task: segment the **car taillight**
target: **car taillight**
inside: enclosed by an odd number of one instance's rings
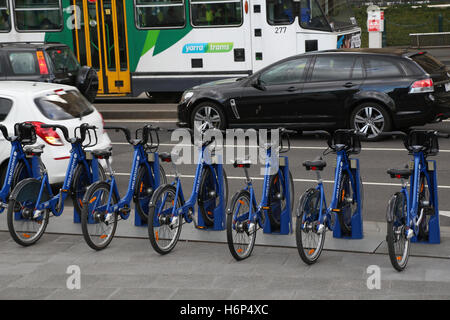
[[[50,128],[41,128],[41,126],[42,122],[31,122],[35,127],[36,133],[39,137],[43,139],[47,144],[54,146],[62,146],[64,145],[60,137],[56,131]]]
[[[420,80],[414,82],[411,86],[409,92],[410,93],[425,93],[434,92],[434,87],[433,80],[430,78],[426,79]]]
[[[44,55],[43,51],[38,51],[36,52],[39,66],[40,72],[40,74],[45,74],[45,75],[49,74],[48,68]]]

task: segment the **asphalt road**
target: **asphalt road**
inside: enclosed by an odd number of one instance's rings
[[[385,221],[386,206],[392,194],[400,189],[400,181],[391,179],[386,173],[387,169],[396,167],[401,168],[411,159],[404,147],[401,140],[388,139],[380,142],[362,143],[362,152],[357,156],[360,160],[361,174],[363,179],[365,196],[363,216],[366,221]],[[320,139],[296,135],[291,138],[291,151],[288,153],[291,171],[294,179],[296,203],[303,192],[316,184],[314,173],[306,171],[302,165],[303,161],[313,159],[322,154],[326,147],[326,142]],[[450,155],[450,139],[440,139],[441,150],[438,156],[431,158],[437,160],[439,191],[439,206],[441,214],[441,225],[450,226]],[[131,168],[132,152],[132,146],[126,143],[122,133],[109,132],[113,142],[114,154],[113,152],[114,161],[113,166],[118,176],[119,189],[122,195],[125,193]],[[243,169],[236,169],[226,164],[225,169],[228,175],[229,193],[229,200],[232,195],[243,187],[245,182]],[[182,177],[185,196],[189,195],[192,189],[192,183],[195,172],[195,165],[178,165],[178,170]],[[331,196],[334,176],[333,164],[335,155],[331,154],[323,158],[329,163],[323,174],[328,200]],[[262,178],[260,171],[261,165],[253,165],[249,172],[255,181],[257,197],[261,196]],[[161,135],[160,152],[169,152],[177,142],[171,142],[170,133],[164,131]],[[450,121],[429,125],[424,128],[435,129],[444,132],[450,133]],[[133,130],[143,126],[146,122],[121,122],[120,124]],[[174,170],[172,165],[163,164],[170,182],[173,178]],[[153,122],[163,128],[175,128],[175,122]],[[116,121],[110,124],[118,124]]]

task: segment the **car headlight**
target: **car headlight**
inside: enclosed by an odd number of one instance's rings
[[[191,99],[194,94],[194,92],[190,91],[185,91],[182,96],[181,101],[181,103],[187,102],[190,98]]]

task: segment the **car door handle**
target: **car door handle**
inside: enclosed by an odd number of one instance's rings
[[[290,87],[285,91],[292,92],[296,91],[299,89],[296,87]]]
[[[355,84],[351,82],[348,82],[344,84],[344,87],[349,88],[353,87],[354,85],[355,87]]]

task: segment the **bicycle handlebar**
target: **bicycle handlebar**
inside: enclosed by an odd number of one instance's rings
[[[4,137],[7,141],[11,141],[11,137],[8,134],[7,128],[3,125],[0,125],[0,130]]]
[[[435,143],[433,138],[450,138],[450,135],[446,133],[442,133],[434,130],[411,130],[408,134],[401,131],[387,132],[380,134],[383,136],[398,136],[402,137],[405,148],[410,152],[416,152],[420,151],[430,155],[436,155],[439,150],[439,145],[436,139]],[[422,138],[420,138],[420,134],[423,134]]]
[[[71,143],[71,139],[70,139],[68,130],[65,126],[53,124],[41,124],[40,127],[43,128],[47,128],[52,129],[56,131],[56,129],[60,129],[62,131],[63,135],[67,142]]]

